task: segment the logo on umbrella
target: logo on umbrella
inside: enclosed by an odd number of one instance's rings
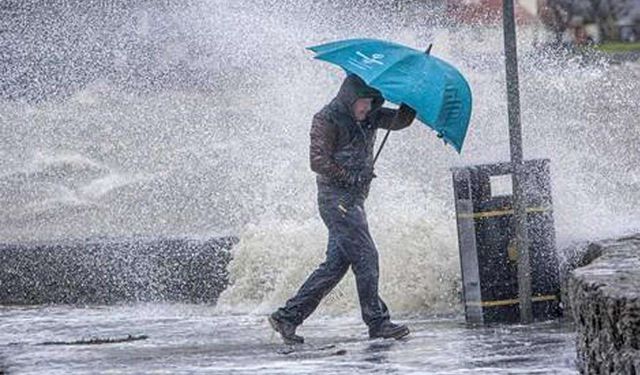
[[[379,53],[375,53],[370,56],[368,56],[360,51],[356,51],[357,58],[350,58],[349,61],[350,64],[355,66],[360,69],[365,70],[370,70],[373,65],[379,65],[384,66],[384,63],[380,60],[384,59],[385,55]]]

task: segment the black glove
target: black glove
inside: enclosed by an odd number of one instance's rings
[[[356,173],[350,173],[348,177],[348,184],[353,187],[362,188],[370,184],[373,178],[377,177],[373,171],[373,167],[367,167]]]
[[[415,110],[409,106],[403,103],[399,106],[398,110],[398,114],[399,120],[403,122],[410,123],[415,119],[416,115],[417,114]]]

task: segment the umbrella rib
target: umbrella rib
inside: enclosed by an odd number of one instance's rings
[[[375,89],[374,83],[377,79],[385,73],[392,68],[398,63],[406,59],[407,58],[417,56],[412,54],[413,55],[408,55],[403,57],[381,71],[377,74],[371,79],[369,80],[368,84],[374,87]]]

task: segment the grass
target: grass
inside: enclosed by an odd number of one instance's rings
[[[640,42],[606,42],[595,46],[595,49],[599,50],[603,52],[611,53],[628,52],[633,52],[637,51],[640,52]]]

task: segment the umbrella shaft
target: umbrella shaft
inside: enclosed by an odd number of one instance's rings
[[[373,164],[375,165],[376,162],[384,146],[391,131],[391,129],[388,129],[382,142],[374,158]]]

